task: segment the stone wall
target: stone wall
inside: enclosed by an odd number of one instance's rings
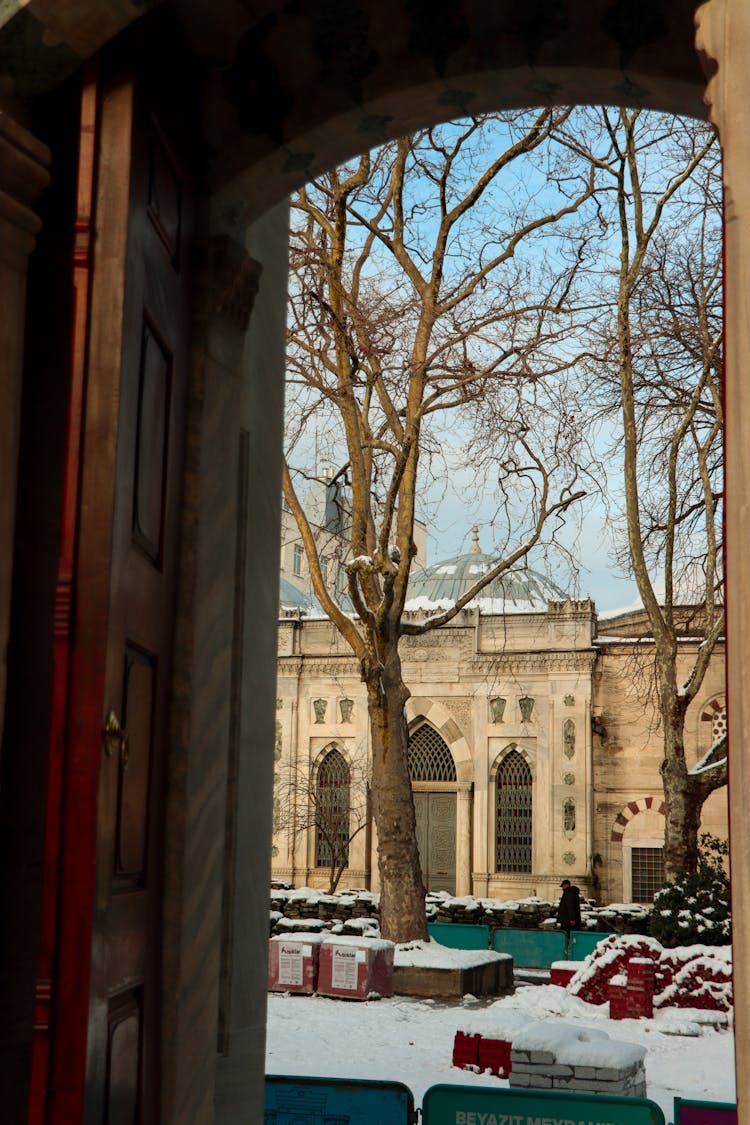
[[[334,895],[325,894],[306,888],[295,889],[274,883],[270,891],[271,933],[290,932],[289,922],[319,920],[328,928],[354,921],[344,932],[356,932],[362,929],[362,919],[378,920],[379,896],[369,891],[346,890]],[[488,925],[491,929],[555,929],[556,904],[537,899],[515,902],[465,897],[457,898],[441,895],[427,895],[427,922]],[[650,914],[644,908],[619,905],[599,908],[584,903],[582,928],[594,932],[625,934],[647,934]]]

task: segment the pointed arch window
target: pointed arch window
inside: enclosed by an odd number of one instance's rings
[[[409,768],[412,781],[429,782],[455,782],[457,778],[455,764],[449,748],[438,732],[428,724],[424,724],[410,737],[408,751]]]
[[[496,781],[496,867],[498,872],[513,873],[529,873],[532,869],[532,780],[530,766],[516,749],[511,749],[499,766]]]
[[[326,755],[319,767],[314,793],[316,838],[315,859],[316,867],[348,866],[349,851],[350,791],[350,772],[348,764],[338,749],[332,748]]]

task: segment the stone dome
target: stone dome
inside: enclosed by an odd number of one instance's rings
[[[499,562],[498,557],[482,553],[475,530],[474,542],[469,552],[436,563],[413,573],[409,583],[406,611],[433,611],[450,607],[484,574],[491,570]],[[466,608],[478,608],[481,614],[496,614],[545,612],[549,600],[566,600],[568,595],[547,577],[529,568],[520,566],[511,569],[492,580]]]

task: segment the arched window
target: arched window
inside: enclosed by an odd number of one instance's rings
[[[411,781],[431,782],[455,782],[457,778],[455,764],[448,746],[436,730],[428,724],[424,724],[410,738],[408,752]]]
[[[317,867],[329,868],[334,864],[338,867],[348,866],[350,805],[350,772],[349,767],[340,751],[333,748],[326,755],[319,767],[314,795],[316,838],[315,862]]]
[[[532,780],[530,768],[521,754],[513,748],[504,758],[497,772],[496,787],[496,866],[498,872],[513,873],[527,873],[532,871]]]

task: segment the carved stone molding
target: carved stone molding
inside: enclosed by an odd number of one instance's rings
[[[471,703],[467,700],[458,700],[451,698],[441,698],[439,701],[456,719],[463,729],[464,733],[468,731],[471,719]]]
[[[504,654],[487,659],[475,658],[467,662],[466,667],[469,672],[476,674],[487,674],[490,670],[499,677],[504,676],[510,677],[532,672],[570,672],[590,674],[597,656],[593,651],[575,652],[551,652],[539,651]]]
[[[325,676],[341,678],[350,677],[354,682],[359,682],[359,667],[356,661],[347,656],[336,658],[327,658],[304,657],[296,656],[280,656],[278,662],[279,674],[286,676],[292,675],[313,678],[317,676]]]

